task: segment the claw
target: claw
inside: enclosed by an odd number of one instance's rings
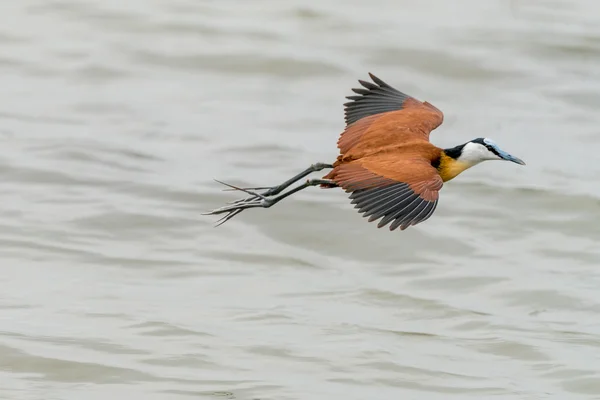
[[[222,182],[223,181],[215,180],[218,182],[233,189],[233,190],[237,190],[242,191],[249,194],[260,198],[264,200],[267,200],[267,198],[261,194],[258,193],[251,190],[237,187],[233,185]]]
[[[248,208],[265,207],[269,207],[270,201],[266,198],[261,200],[255,199],[248,199],[248,201],[238,204],[234,204],[218,208],[212,211],[207,213],[203,213],[203,215],[212,215],[224,213],[229,212],[241,211]]]
[[[236,209],[238,210],[231,211],[225,216],[220,219],[215,223],[215,227],[217,227],[223,224],[236,215],[242,212],[244,210],[240,209]]]
[[[267,190],[272,188],[270,187],[256,187],[252,188],[246,188],[240,189],[243,190],[250,190],[254,191],[259,190]],[[221,190],[225,191],[231,191],[240,190],[239,188],[228,188],[224,189]]]
[[[219,183],[223,184],[229,188],[223,190],[232,191],[242,191],[252,196],[233,201],[227,203],[228,205],[215,209],[207,213],[203,213],[202,215],[212,215],[226,213],[226,215],[221,218],[216,222],[215,227],[220,226],[247,208],[263,207],[267,207],[270,202],[268,198],[261,194],[254,192],[254,190],[271,189],[269,188],[254,188],[250,189],[246,188],[242,188],[214,179]]]
[[[272,191],[278,187],[274,186],[276,187],[261,187],[243,188],[237,187],[233,185],[225,183],[221,181],[214,179],[215,181],[224,185],[228,187],[229,188],[222,189],[222,191],[244,191],[244,192],[258,196],[270,196]],[[259,190],[266,190],[262,194],[254,193],[254,191],[258,191]],[[233,203],[229,203],[227,204],[231,204]]]
[[[230,205],[235,204],[244,203],[253,200],[255,200],[259,197],[254,196],[250,196],[250,197],[243,198],[233,201],[225,203]]]

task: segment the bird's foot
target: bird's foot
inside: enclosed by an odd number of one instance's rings
[[[235,190],[242,191],[249,194],[250,196],[228,203],[228,205],[215,209],[207,213],[203,213],[203,215],[215,215],[224,213],[228,213],[226,215],[217,221],[215,226],[221,225],[240,213],[244,210],[250,208],[256,208],[258,207],[267,208],[274,204],[267,196],[269,195],[269,190],[261,194],[249,188],[241,188],[220,181],[216,181],[222,184],[229,187],[227,190]],[[256,190],[265,189],[272,189],[270,188],[256,188]]]
[[[272,188],[242,188],[220,181],[214,180],[228,187],[228,189],[224,189],[224,191],[242,191],[251,195],[253,199],[256,198],[260,198],[266,201],[267,197],[265,196],[269,196]],[[270,189],[265,192],[261,194],[256,192],[256,190],[260,190],[263,189]],[[235,204],[241,201],[245,201],[248,199],[241,199],[227,204]]]
[[[242,191],[253,195],[257,197],[262,198],[274,195],[280,193],[279,186],[263,187],[242,188],[221,182],[219,182],[229,187],[222,191]],[[234,204],[237,200],[229,203],[227,204]],[[263,191],[260,193],[256,192],[258,191]]]
[[[262,187],[242,188],[234,187],[231,185],[221,182],[219,182],[227,186],[229,186],[230,187],[222,190],[225,191],[235,191],[240,190],[244,191],[248,190],[253,191],[264,190],[268,190],[262,195],[269,195],[267,192],[272,191],[275,187]]]

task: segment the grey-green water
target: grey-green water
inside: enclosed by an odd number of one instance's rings
[[[369,2],[277,0],[230,1],[170,0],[5,0],[0,9],[0,399],[238,399],[242,400],[485,399],[600,399],[600,114],[600,4],[596,1],[373,0]],[[331,162],[337,154],[336,141],[343,127],[343,99],[370,71],[402,90],[443,109],[447,119],[431,136],[437,146],[448,147],[479,136],[488,136],[529,165],[486,162],[445,185],[435,216],[418,227],[391,233],[361,219],[342,191],[308,189],[268,210],[249,210],[216,230],[213,219],[199,214],[240,196],[222,190],[212,179],[253,186],[279,183],[315,161]]]

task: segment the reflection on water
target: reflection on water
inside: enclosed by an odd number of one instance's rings
[[[600,204],[597,115],[600,104],[600,5],[592,0],[416,2],[379,0],[362,4],[259,1],[245,3],[180,1],[24,1],[3,5],[4,21],[0,29],[2,105],[0,109],[1,243],[0,397],[14,399],[146,398],[315,399],[415,398],[588,399],[600,395],[600,377],[595,366],[600,344],[600,296],[598,208]],[[445,185],[434,217],[418,227],[392,233],[362,219],[342,191],[310,188],[268,210],[249,210],[215,230],[214,219],[200,214],[237,198],[211,179],[252,186],[277,184],[316,161],[331,162],[337,154],[336,142],[343,125],[342,102],[368,71],[445,111],[445,123],[432,134],[433,143],[443,148],[485,135],[528,162],[526,168],[499,162],[480,165]]]

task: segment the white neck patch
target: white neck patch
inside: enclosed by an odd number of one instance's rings
[[[472,166],[477,164],[483,161],[490,160],[496,160],[500,159],[499,157],[487,149],[485,146],[478,143],[469,142],[463,147],[462,152],[460,156],[457,160],[468,164]]]

